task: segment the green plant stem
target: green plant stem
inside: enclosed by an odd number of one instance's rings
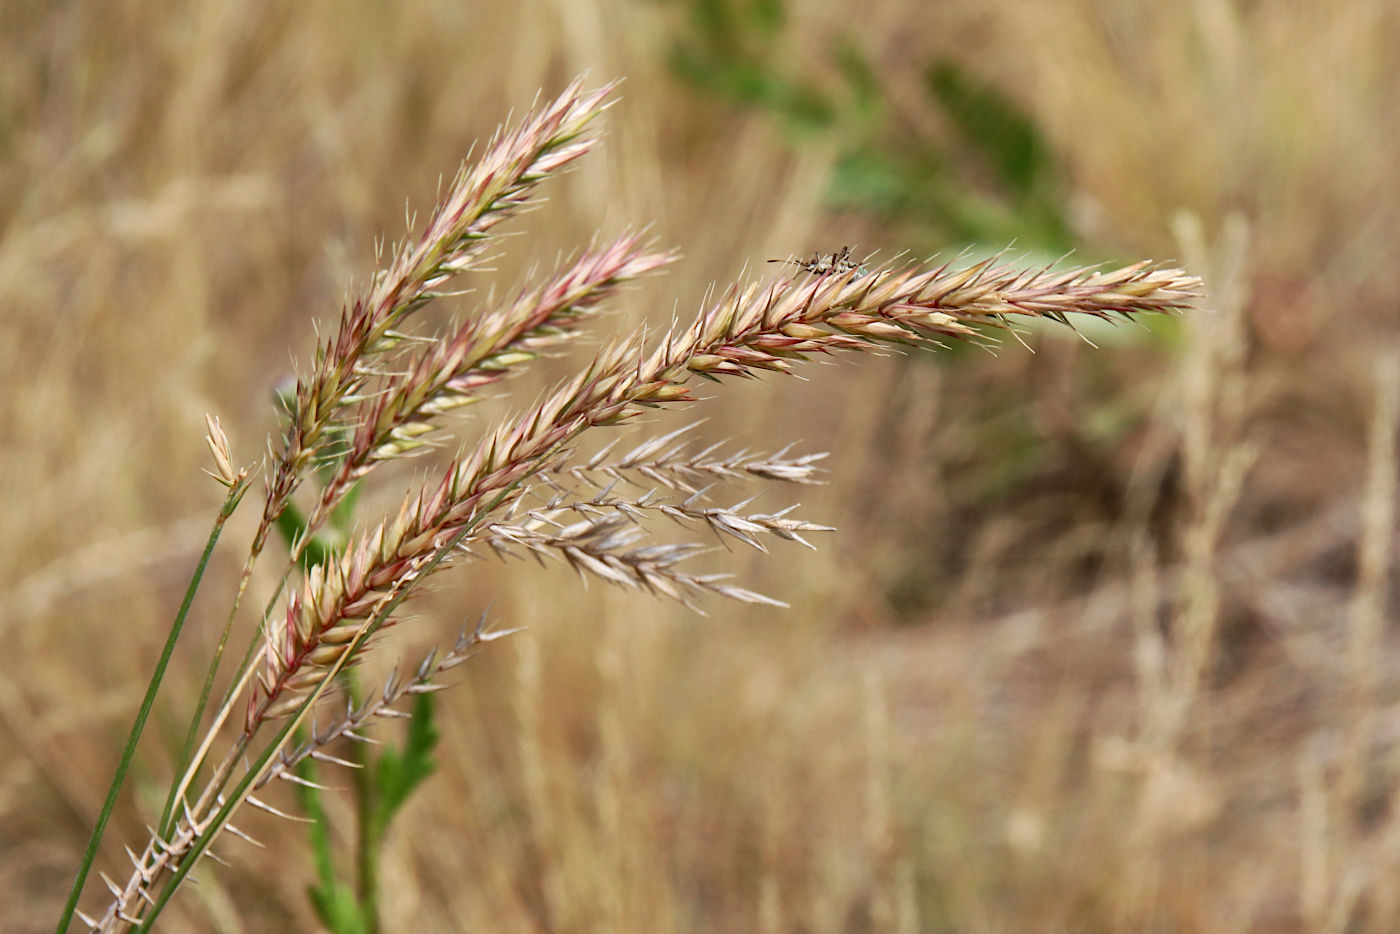
[[[356,758],[362,766],[355,774],[358,820],[358,830],[356,872],[356,889],[361,918],[367,934],[380,934],[380,921],[378,906],[378,879],[379,857],[383,834],[380,817],[381,811],[375,799],[377,765],[367,746],[362,743]]]
[[[353,758],[360,767],[354,771],[357,823],[357,840],[355,864],[355,889],[360,918],[364,934],[380,934],[380,921],[378,907],[379,851],[383,836],[379,809],[375,796],[378,766],[372,747],[367,744],[355,744]],[[353,670],[341,672],[340,677],[353,706],[358,708],[363,699],[355,674]]]
[[[95,859],[97,850],[128,770],[173,651],[224,525],[236,509],[248,487],[246,479],[231,486],[212,528],[204,550],[188,584],[184,598],[171,627],[161,655],[133,724],[102,808],[82,858],[78,872],[56,929],[56,934],[65,934],[74,914],[84,886]]]

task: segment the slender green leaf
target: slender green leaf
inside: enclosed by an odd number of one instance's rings
[[[80,866],[56,930],[58,934],[64,934],[70,924],[120,790],[131,764],[137,746],[165,673],[212,554],[226,522],[236,509],[249,485],[246,479],[230,488],[212,528],[204,550],[189,581],[182,603],[171,626],[164,646],[130,731],[119,763],[81,861]]]

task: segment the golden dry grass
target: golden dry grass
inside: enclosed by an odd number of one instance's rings
[[[484,565],[451,575],[381,659],[439,640],[489,601],[504,624],[531,626],[466,666],[443,704],[442,768],[399,821],[385,865],[385,914],[394,930],[625,931],[1386,931],[1400,928],[1400,707],[1393,624],[1397,258],[1400,12],[1383,0],[1330,5],[1001,1],[963,9],[889,0],[851,11],[831,1],[800,4],[784,57],[820,59],[838,29],[856,34],[893,87],[913,97],[919,64],[934,52],[956,54],[1028,107],[1064,158],[1082,241],[1104,255],[1176,255],[1211,287],[1213,312],[1190,316],[1177,344],[1132,342],[1098,351],[1052,337],[944,366],[892,358],[724,390],[707,410],[706,437],[832,450],[829,486],[801,492],[806,517],[841,527],[818,551],[716,559],[745,585],[793,603],[789,612],[711,604],[709,619],[523,566]],[[5,931],[50,930],[124,733],[218,496],[203,474],[202,413],[219,413],[241,460],[255,458],[275,423],[268,394],[372,262],[372,237],[402,231],[403,198],[422,213],[469,145],[542,88],[550,94],[578,72],[628,78],[602,144],[519,228],[501,278],[643,219],[686,260],[629,295],[619,328],[696,310],[706,287],[761,259],[854,243],[895,253],[878,229],[824,214],[818,196],[831,153],[789,145],[768,119],[697,99],[668,77],[664,52],[683,19],[674,7],[619,2],[232,5],[202,0],[182,5],[10,3],[0,13],[0,510],[0,753],[0,913]],[[311,927],[302,830],[258,818],[269,852],[224,845],[232,870],[205,868],[162,920],[170,930],[262,931]],[[167,778],[163,744],[176,738],[240,558],[229,557],[207,585],[139,773],[110,833],[103,867],[117,867]],[[404,473],[378,485],[391,503],[409,479]],[[254,517],[242,515],[228,537],[246,540]]]

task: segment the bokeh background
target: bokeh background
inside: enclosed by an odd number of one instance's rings
[[[705,601],[707,614],[582,584],[566,569],[483,562],[453,570],[379,652],[385,666],[443,642],[489,605],[500,626],[529,626],[457,670],[440,703],[440,767],[394,826],[384,864],[387,929],[538,932],[1392,931],[1400,926],[1400,679],[1393,618],[1400,238],[1400,8],[1388,0],[1343,3],[835,0],[578,0],[247,3],[3,0],[0,30],[0,929],[50,931],[126,730],[221,493],[204,475],[203,413],[219,414],[240,462],[256,462],[278,423],[270,395],[374,266],[376,239],[401,237],[478,138],[583,71],[592,84],[626,77],[600,147],[510,228],[497,265],[451,313],[602,237],[643,226],[685,259],[627,294],[595,334],[666,323],[771,258],[855,245],[860,255],[1010,252],[1025,263],[1177,260],[1208,283],[1204,308],[1171,321],[1079,337],[1036,330],[996,348],[814,364],[793,378],[717,388],[710,401],[647,426],[758,449],[830,451],[826,486],[765,489],[759,503],[838,527],[816,550],[717,551],[705,566],[792,604],[786,611]],[[230,869],[206,866],[162,920],[168,930],[315,930],[305,891],[313,876],[303,827],[261,814],[243,822],[269,849],[225,844]],[[247,505],[227,534],[98,867],[122,873],[121,843],[141,843],[256,516]],[[460,423],[464,439],[587,356],[580,346]],[[427,462],[374,479],[364,514],[396,501]]]

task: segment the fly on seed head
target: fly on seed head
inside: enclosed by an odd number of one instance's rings
[[[785,263],[795,265],[811,274],[821,276],[834,273],[839,274],[854,272],[852,279],[857,279],[869,274],[869,270],[864,266],[851,259],[851,246],[844,246],[840,251],[827,255],[815,253],[808,259],[804,261],[792,259],[771,259],[766,262]]]

